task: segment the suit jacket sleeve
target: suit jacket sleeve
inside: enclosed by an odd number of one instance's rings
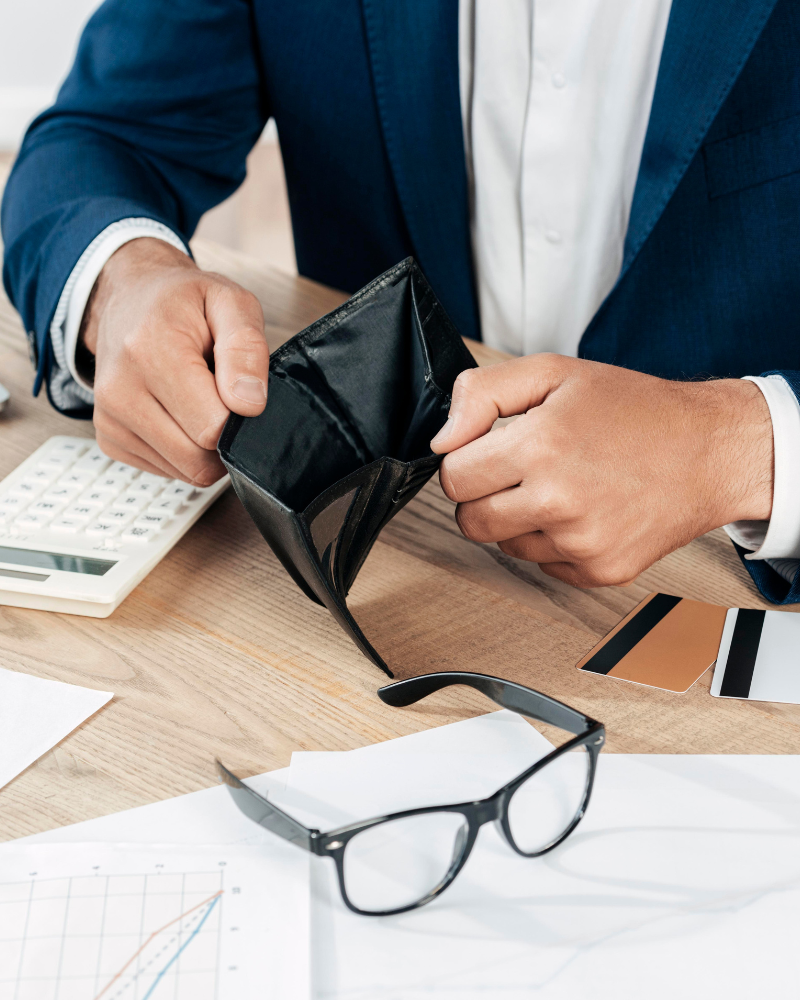
[[[36,393],[48,372],[51,354],[48,332],[60,293],[82,252],[108,225],[131,216],[156,219],[188,240],[204,212],[230,195],[244,179],[246,157],[270,116],[256,54],[251,7],[247,0],[107,0],[88,22],[71,70],[53,106],[30,127],[6,188],[2,209],[2,232],[5,245],[4,284],[11,300],[21,315],[37,363]]]

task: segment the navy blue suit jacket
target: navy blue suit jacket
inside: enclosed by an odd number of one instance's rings
[[[456,0],[107,0],[91,19],[56,104],[33,123],[9,182],[2,213],[6,287],[28,330],[38,365],[37,384],[47,377],[52,355],[47,334],[60,292],[79,255],[100,231],[120,218],[148,215],[189,238],[202,214],[229,195],[243,181],[246,156],[270,115],[277,120],[285,164],[299,269],[305,275],[352,292],[406,255],[415,255],[462,334],[480,337],[470,250],[467,189],[459,99]],[[795,0],[673,0],[619,279],[582,338],[582,356],[677,379],[782,372],[800,397],[800,7]],[[762,592],[775,601],[800,601],[800,578],[790,587],[765,564],[747,564]]]

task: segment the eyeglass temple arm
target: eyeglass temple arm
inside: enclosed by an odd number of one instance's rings
[[[378,689],[378,695],[386,703],[395,707],[404,707],[417,702],[428,695],[451,685],[463,684],[476,689],[502,707],[539,721],[556,726],[574,734],[583,734],[596,725],[596,721],[560,702],[530,688],[493,676],[469,672],[448,671],[417,676],[396,682]]]
[[[320,832],[306,827],[255,791],[247,786],[223,765],[220,761],[216,760],[217,768],[221,781],[227,785],[231,796],[239,809],[252,820],[264,828],[288,841],[309,851],[314,852],[312,842]]]

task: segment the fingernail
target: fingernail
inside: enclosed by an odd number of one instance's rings
[[[446,422],[431,442],[432,451],[445,444],[452,432],[454,424],[454,418],[449,416]]]
[[[238,398],[246,402],[254,404],[263,404],[267,397],[266,391],[263,381],[256,377],[247,376],[240,378],[234,382],[231,388],[232,393]]]

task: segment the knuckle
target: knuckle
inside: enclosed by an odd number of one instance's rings
[[[198,464],[186,472],[193,484],[202,487],[207,487],[212,485],[220,479],[224,473],[224,470],[220,471],[217,467],[207,464]]]
[[[263,312],[261,304],[258,299],[254,294],[240,286],[236,286],[240,304],[243,308],[257,316],[263,317]]]
[[[195,437],[195,442],[198,446],[206,451],[215,451],[221,431],[218,427],[207,426],[199,431]]]
[[[480,368],[469,368],[460,372],[454,383],[453,390],[453,396],[470,396],[476,392],[481,380]]]
[[[551,482],[540,487],[536,500],[538,509],[544,520],[548,523],[557,523],[567,519],[574,513],[574,502],[568,491],[558,484]]]
[[[95,435],[99,446],[100,444],[100,437],[106,438],[111,428],[111,422],[104,409],[99,407],[95,398],[95,405],[93,415],[93,423],[95,430]]]
[[[524,538],[516,537],[507,540],[503,540],[497,543],[500,550],[505,554],[514,558],[523,559],[527,559],[527,546]]]
[[[95,424],[96,430],[96,442],[98,446],[105,455],[113,460],[119,460],[123,461],[128,457],[124,450],[120,448],[110,439],[97,429],[97,424]]]
[[[583,562],[588,562],[602,558],[604,553],[608,546],[608,539],[606,534],[599,525],[592,525],[585,526],[578,532],[572,535],[565,544],[565,549],[572,560]]]
[[[112,381],[106,379],[96,381],[94,388],[94,417],[96,427],[98,419],[103,422],[103,426],[107,426],[107,415],[113,409],[118,397],[118,393]]]
[[[595,587],[618,586],[630,580],[633,575],[630,567],[620,560],[605,560],[599,561],[595,560],[582,568],[580,576],[582,581],[578,586],[589,587]]]
[[[251,325],[243,325],[232,332],[222,341],[215,342],[214,351],[216,361],[223,353],[228,359],[235,358],[237,365],[252,369],[266,361],[269,353],[265,337],[263,331]]]
[[[221,276],[215,276],[219,279],[213,288],[213,294],[219,302],[223,303],[249,315],[253,319],[263,320],[263,311],[259,300],[254,294],[241,286]]]
[[[487,541],[485,518],[470,504],[459,504],[456,510],[456,519],[459,529],[466,538],[476,542]]]
[[[195,485],[203,487],[210,486],[224,475],[225,471],[215,451],[198,448],[188,449],[184,454],[173,461],[174,466],[182,473],[183,478]]]
[[[122,337],[121,346],[123,355],[127,358],[132,359],[136,359],[141,353],[142,336],[139,329],[135,329],[128,332]]]
[[[463,482],[463,477],[458,468],[458,463],[454,461],[452,456],[446,456],[440,467],[440,483],[445,494],[450,500],[458,503],[466,500],[467,497]]]
[[[554,368],[563,368],[569,365],[573,359],[567,357],[553,352],[544,352],[536,356],[541,364]]]

